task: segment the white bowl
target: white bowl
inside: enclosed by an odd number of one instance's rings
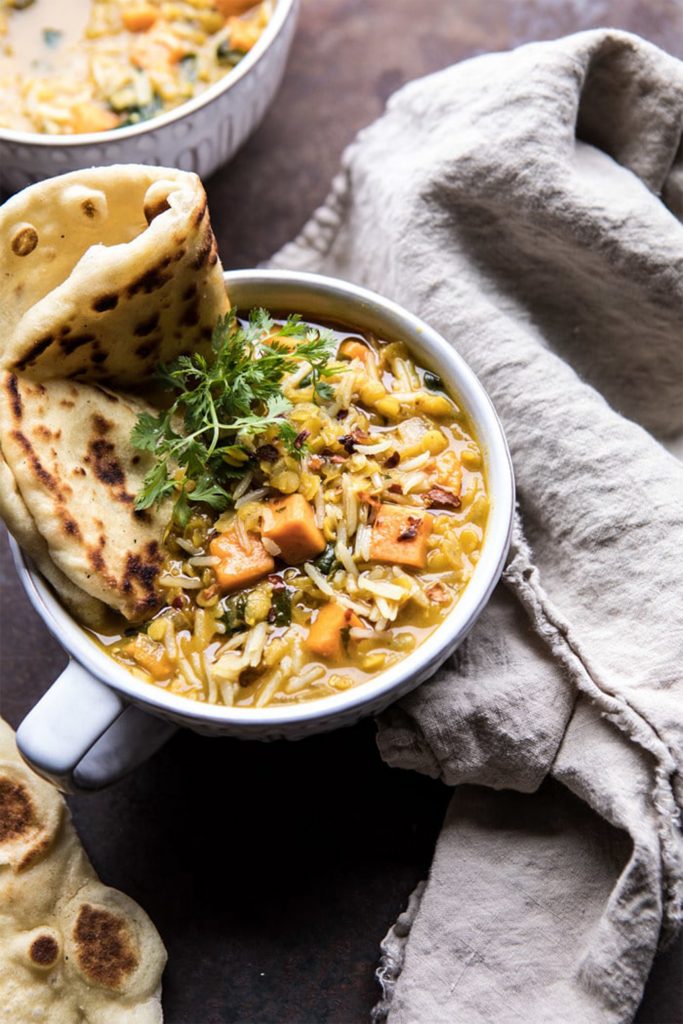
[[[280,707],[242,708],[198,703],[139,680],[103,652],[67,612],[15,544],[13,548],[17,570],[30,599],[51,632],[75,659],[23,721],[18,733],[19,748],[32,766],[64,788],[97,788],[126,773],[169,737],[175,725],[184,725],[200,733],[258,739],[297,738],[351,724],[366,715],[375,714],[431,676],[468,633],[487,602],[501,574],[509,547],[514,504],[514,481],[509,453],[500,422],[482,385],[453,347],[423,321],[378,295],[345,282],[316,275],[280,271],[250,270],[225,273],[225,282],[232,304],[244,310],[260,305],[278,312],[292,311],[374,332],[383,339],[403,339],[420,362],[439,373],[474,422],[485,460],[491,505],[481,556],[466,589],[443,623],[408,656],[367,682],[339,694],[296,705]]]
[[[272,18],[258,41],[234,69],[198,96],[167,112],[137,125],[101,132],[72,135],[53,135],[0,128],[0,192],[9,195],[37,181],[74,170],[99,165],[126,163],[144,163],[193,171],[205,178],[233,155],[260,123],[273,99],[282,79],[297,20],[299,0],[278,0]]]

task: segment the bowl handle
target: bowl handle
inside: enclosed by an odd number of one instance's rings
[[[97,680],[72,659],[66,668],[22,722],[17,732],[17,744],[21,754],[31,767],[65,792],[93,791],[104,787],[120,779],[159,749],[178,728],[173,723],[154,717],[123,700],[114,690]]]

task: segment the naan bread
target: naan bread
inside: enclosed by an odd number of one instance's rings
[[[169,361],[182,352],[208,349],[213,326],[229,306],[209,219],[205,192],[196,174],[144,165],[116,165],[78,171],[37,183],[12,197],[0,209],[0,248],[4,270],[0,282],[0,367],[25,373],[38,381],[53,377],[103,380],[127,387],[148,377],[160,361]]]
[[[0,447],[0,516],[20,546],[59,595],[67,608],[85,625],[95,630],[105,629],[107,622],[107,607],[77,586],[60,571],[52,560],[46,543],[40,534],[18,490],[14,476],[5,461]]]
[[[142,909],[125,895],[100,883],[75,834],[64,800],[53,787],[33,773],[19,757],[11,728],[0,718],[0,1024],[128,1024],[161,1024],[160,988],[166,953],[155,927]]]
[[[150,456],[135,449],[130,442],[131,432],[140,412],[151,408],[137,399],[115,394],[101,386],[61,380],[35,381],[6,372],[0,382],[0,447],[17,489],[8,488],[3,502],[5,510],[12,501],[16,510],[8,525],[14,526],[25,508],[26,536],[17,538],[42,557],[46,549],[57,570],[90,597],[117,610],[131,620],[147,617],[162,603],[157,581],[163,560],[162,541],[170,513],[168,506],[141,512],[134,510],[134,499],[152,462]],[[62,597],[76,605],[71,588],[61,590],[60,579],[55,583]]]

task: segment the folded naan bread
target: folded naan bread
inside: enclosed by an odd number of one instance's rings
[[[192,173],[140,165],[120,165],[79,171],[32,185],[0,207],[0,243],[3,265],[0,286],[0,403],[0,513],[17,540],[56,589],[66,606],[85,624],[98,629],[109,606],[133,620],[145,617],[159,604],[157,581],[162,559],[161,544],[169,513],[167,506],[136,514],[132,503],[151,461],[130,444],[131,430],[144,403],[119,393],[148,380],[158,365],[188,351],[209,351],[212,328],[229,307],[201,181]]]
[[[152,462],[151,456],[134,448],[129,437],[140,413],[152,409],[141,401],[115,393],[101,386],[62,380],[36,381],[5,371],[0,382],[0,446],[26,512],[57,570],[81,591],[134,620],[149,616],[161,602],[157,579],[163,562],[162,545],[164,531],[170,515],[168,506],[139,512],[134,507],[135,497]],[[79,614],[70,590],[60,595]],[[10,528],[17,517],[7,521]]]
[[[100,883],[75,833],[64,800],[53,787],[33,773],[19,757],[11,728],[0,718],[0,1024],[123,1024],[160,1024],[162,1017],[160,998],[161,978],[167,955],[156,929],[144,911],[131,898]]]
[[[160,361],[168,361],[182,352],[208,348],[215,321],[229,309],[203,187],[196,174],[144,165],[116,165],[78,171],[41,182],[15,195],[0,208],[0,248],[4,270],[0,280],[0,368],[13,369],[41,380],[53,377],[105,380],[125,387],[146,378]]]
[[[20,546],[59,595],[66,606],[82,623],[96,630],[105,629],[107,622],[107,606],[87,593],[75,584],[57,568],[51,557],[47,544],[39,532],[18,489],[14,476],[5,461],[0,447],[0,516]]]

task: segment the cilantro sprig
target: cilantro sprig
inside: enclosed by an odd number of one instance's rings
[[[219,513],[231,504],[230,484],[248,470],[252,452],[248,440],[266,432],[280,443],[283,452],[301,459],[304,450],[297,430],[286,417],[292,406],[282,389],[284,378],[305,363],[310,367],[299,387],[311,387],[318,401],[330,400],[333,392],[326,378],[341,371],[337,363],[330,362],[335,343],[332,333],[311,327],[294,314],[279,326],[265,309],[252,310],[247,324],[240,323],[234,308],[215,325],[209,359],[200,353],[178,357],[173,363],[159,367],[158,380],[163,388],[176,396],[169,408],[156,414],[141,413],[130,437],[134,446],[152,454],[155,460],[136,499],[135,509],[144,510],[175,494],[173,517],[183,527],[188,521],[191,503],[205,503]]]

